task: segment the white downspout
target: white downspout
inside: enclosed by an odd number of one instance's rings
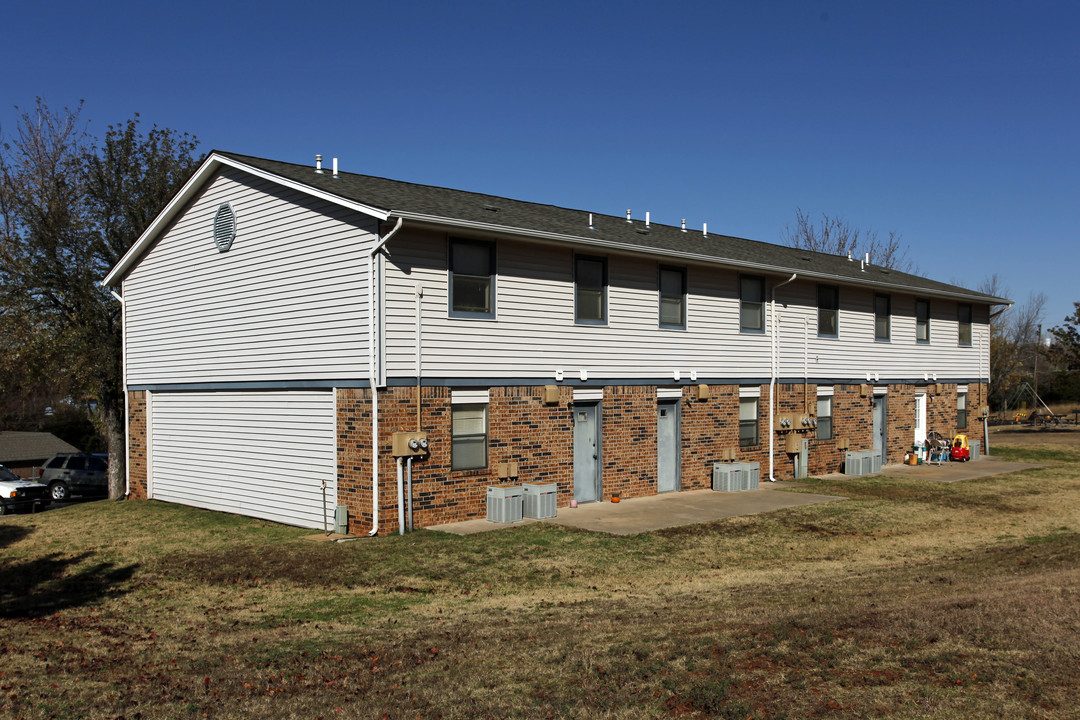
[[[122,335],[121,364],[121,379],[124,395],[124,422],[125,444],[125,499],[130,496],[130,465],[129,396],[127,387],[126,336],[126,303],[123,297],[110,288],[109,292],[121,305],[121,331]],[[146,422],[151,418],[147,417]]]
[[[776,376],[778,371],[779,338],[777,321],[776,300],[776,290],[780,287],[794,281],[798,275],[794,272],[789,279],[772,287],[771,310],[772,317],[770,331],[771,352],[770,397],[769,422],[768,426],[769,438],[769,482],[777,482],[774,473],[774,459],[775,437],[774,423],[775,419],[775,394]]]
[[[368,265],[369,276],[368,317],[369,360],[369,382],[372,398],[372,510],[373,524],[368,536],[375,536],[379,529],[379,459],[377,373],[377,356],[376,323],[375,318],[376,308],[375,304],[376,294],[375,288],[376,278],[375,265],[376,255],[401,228],[403,224],[403,218],[399,217],[393,229],[369,252]]]

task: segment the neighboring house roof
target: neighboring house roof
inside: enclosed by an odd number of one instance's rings
[[[646,227],[644,220],[594,213],[490,195],[341,172],[336,179],[328,168],[317,174],[314,167],[216,151],[211,153],[195,175],[104,280],[104,284],[115,285],[151,245],[156,235],[221,166],[232,166],[385,220],[397,218],[421,224],[529,238],[679,259],[784,275],[798,273],[800,277],[995,304],[1012,304],[1009,300],[892,269],[869,265],[864,268],[859,258],[855,259],[745,239],[654,223]]]
[[[9,464],[14,465],[22,462],[39,461],[48,458],[57,453],[68,452],[78,452],[80,450],[50,433],[44,432],[0,432],[0,464]]]

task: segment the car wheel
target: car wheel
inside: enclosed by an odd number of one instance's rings
[[[67,484],[62,481],[58,481],[49,486],[52,499],[56,501],[64,501],[70,498],[70,491]]]
[[[6,503],[0,502],[0,517],[11,512],[8,507]]]

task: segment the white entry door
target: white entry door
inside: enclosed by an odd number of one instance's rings
[[[914,441],[916,444],[925,443],[927,435],[927,398],[926,394],[917,394],[915,397],[916,402],[914,424]]]

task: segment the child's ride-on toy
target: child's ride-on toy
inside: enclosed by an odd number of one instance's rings
[[[951,449],[951,460],[965,462],[970,460],[970,449],[968,439],[965,434],[957,434],[954,438]]]

